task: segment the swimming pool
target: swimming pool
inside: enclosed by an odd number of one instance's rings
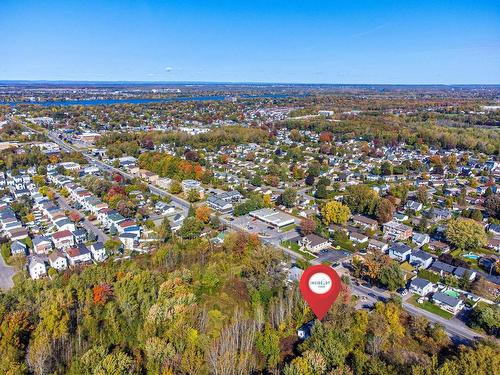
[[[476,260],[480,258],[480,256],[476,254],[470,253],[462,255],[464,258],[470,259],[474,259]]]

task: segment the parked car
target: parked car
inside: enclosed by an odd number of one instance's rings
[[[397,293],[398,293],[402,296],[406,296],[408,292],[407,289],[403,288],[399,288],[397,291]]]

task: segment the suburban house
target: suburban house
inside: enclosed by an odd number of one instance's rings
[[[70,231],[74,231],[75,229],[75,224],[71,221],[65,216],[54,222],[54,223],[57,228],[58,231],[68,230]]]
[[[352,217],[352,221],[357,225],[365,229],[373,230],[377,230],[378,228],[378,223],[376,220],[368,218],[364,216],[360,215],[355,215]]]
[[[28,263],[28,270],[31,278],[35,280],[40,278],[46,275],[47,274],[47,270],[45,260],[45,258],[38,256],[32,256]]]
[[[48,257],[49,263],[51,267],[59,271],[64,270],[66,269],[68,265],[67,260],[63,253],[59,251],[53,251]]]
[[[466,278],[470,281],[472,281],[476,278],[477,274],[474,270],[461,267],[457,267],[453,272],[454,273],[452,274],[458,278],[468,277]]]
[[[32,239],[33,245],[33,249],[36,254],[47,254],[51,251],[53,247],[52,242],[48,237],[44,236],[37,236]]]
[[[64,249],[70,247],[74,245],[74,238],[72,233],[68,230],[62,230],[64,231],[57,232],[52,235],[52,240],[56,249]]]
[[[171,228],[174,232],[181,228],[185,218],[185,216],[181,214],[176,214],[171,220]]]
[[[311,252],[317,253],[318,252],[329,247],[330,246],[330,242],[326,239],[315,234],[309,234],[309,235],[302,237],[298,242],[298,244],[307,250]]]
[[[430,236],[427,234],[423,234],[415,232],[414,232],[412,236],[412,242],[418,246],[419,247],[421,247],[426,244],[429,243],[430,239]]]
[[[309,338],[311,334],[311,330],[314,325],[314,320],[312,320],[302,325],[297,331],[297,335],[299,339],[304,340],[305,340]]]
[[[20,228],[18,229],[8,230],[7,232],[7,236],[11,241],[20,240],[24,239],[29,237],[29,233],[27,229],[25,228]]]
[[[349,239],[353,242],[358,244],[367,242],[369,238],[365,235],[364,234],[353,231],[352,230],[349,234]]]
[[[383,229],[384,237],[388,238],[395,241],[400,240],[405,240],[411,237],[413,233],[412,228],[404,224],[394,221],[390,221],[382,225]]]
[[[74,247],[70,247],[66,249],[65,250],[67,256],[70,264],[71,265],[73,266],[81,263],[90,262],[91,260],[91,254],[87,247],[83,244],[78,244],[78,245]]]
[[[423,204],[419,202],[411,200],[408,200],[405,204],[404,206],[405,210],[411,210],[417,212],[422,210],[423,208]]]
[[[204,189],[199,181],[193,180],[184,180],[181,182],[183,193],[187,193],[192,190],[194,190],[198,192],[201,198],[202,197],[204,196]]]
[[[216,196],[211,196],[207,198],[207,200],[208,206],[213,209],[222,213],[229,213],[233,211],[233,207],[232,203],[219,198]]]
[[[28,247],[25,243],[15,240],[17,241],[12,242],[10,247],[12,256],[13,255],[27,255],[28,253]]]
[[[442,277],[446,275],[452,274],[455,269],[455,267],[449,264],[442,262],[438,260],[435,260],[430,267],[430,270],[437,273]]]
[[[136,235],[132,233],[123,233],[119,235],[119,239],[122,243],[123,244],[125,249],[129,250],[133,250],[136,238]]]
[[[449,245],[443,242],[436,240],[430,240],[428,244],[428,248],[431,250],[441,253],[446,253],[450,251],[450,249]]]
[[[441,308],[455,315],[464,308],[464,304],[462,300],[441,292],[435,292],[432,297],[432,301]]]
[[[104,261],[107,257],[106,250],[102,242],[97,242],[95,243],[94,243],[90,246],[90,250],[93,258],[95,261],[100,262]]]
[[[392,259],[398,260],[399,262],[403,262],[408,260],[411,254],[412,250],[409,246],[403,243],[395,243],[388,249],[389,257]]]
[[[433,283],[427,280],[420,278],[414,278],[410,283],[410,288],[409,286],[410,291],[417,294],[421,296],[425,296],[429,294],[430,293],[435,291],[435,287]]]
[[[373,239],[369,239],[368,244],[368,250],[376,250],[385,253],[388,249],[389,245],[387,243],[371,238]]]
[[[413,250],[410,255],[409,261],[411,265],[417,268],[422,268],[426,269],[427,268],[432,264],[433,258],[431,255],[426,252],[422,250]]]
[[[76,244],[85,243],[87,240],[87,232],[85,229],[77,228],[79,229],[75,229],[72,233],[74,238],[74,243]]]

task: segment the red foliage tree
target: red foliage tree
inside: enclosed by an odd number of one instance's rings
[[[99,284],[93,287],[93,300],[95,304],[99,304],[104,305],[112,296],[113,295],[112,286],[106,283],[102,283],[104,284]]]
[[[302,220],[300,226],[300,230],[303,235],[308,235],[313,233],[316,228],[316,224],[313,219],[306,218]]]

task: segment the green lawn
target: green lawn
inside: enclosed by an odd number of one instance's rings
[[[310,260],[314,259],[317,257],[312,254],[308,252],[305,252],[300,250],[300,246],[297,243],[289,241],[284,241],[280,244],[283,246],[297,253],[298,254],[302,255],[305,259]]]
[[[284,227],[280,228],[280,232],[287,232],[292,230],[296,228],[296,225],[295,224],[292,224],[288,225]]]
[[[442,317],[446,319],[451,319],[455,316],[454,315],[440,308],[432,303],[428,301],[424,301],[424,304],[420,304],[416,301],[421,297],[417,295],[414,295],[408,299],[408,302],[417,307],[425,310]]]

